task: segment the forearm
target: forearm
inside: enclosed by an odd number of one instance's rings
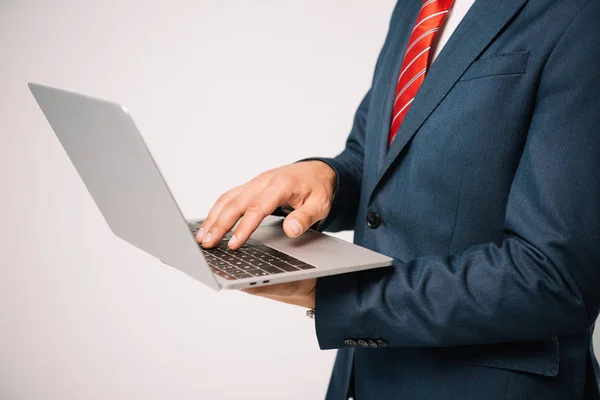
[[[346,338],[382,338],[391,346],[421,346],[434,347],[535,340],[580,331],[590,326],[596,317],[586,312],[585,297],[592,303],[591,310],[597,309],[598,298],[589,292],[584,296],[579,288],[564,271],[538,250],[514,237],[507,237],[500,246],[490,243],[471,248],[463,254],[451,257],[421,257],[406,263],[397,260],[391,268],[319,279],[316,292],[316,327],[320,345],[322,349],[341,348]],[[573,265],[572,268],[587,268]]]

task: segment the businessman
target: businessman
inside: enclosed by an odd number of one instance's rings
[[[306,160],[271,171],[223,195],[212,209],[197,238],[205,247],[212,247],[241,219],[228,246],[237,250],[265,217],[284,204],[294,209],[284,222],[285,233],[294,238],[319,221],[319,228],[333,231],[354,229],[356,243],[395,258],[393,267],[255,289],[251,293],[315,310],[316,332],[321,349],[339,349],[327,396],[331,400],[409,399],[414,400],[490,399],[599,399],[598,366],[592,347],[593,326],[600,310],[600,0],[400,0],[394,10],[387,38],[377,62],[372,85],[358,109],[345,149],[338,157]]]

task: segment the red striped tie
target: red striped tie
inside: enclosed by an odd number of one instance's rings
[[[420,12],[415,26],[412,32],[401,69],[397,87],[393,111],[393,116],[389,138],[390,146],[401,124],[425,78],[429,62],[429,56],[432,43],[452,5],[454,0],[425,0]]]

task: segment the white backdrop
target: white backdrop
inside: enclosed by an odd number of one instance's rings
[[[0,253],[0,400],[299,399],[323,399],[335,353],[319,351],[312,323],[300,309],[237,293],[215,293],[112,236],[25,85],[28,80],[49,84],[125,103],[131,112],[187,217],[204,216],[220,193],[269,168],[312,155],[333,155],[341,150],[357,106],[368,87],[376,58],[384,39],[394,1],[326,0],[119,0],[0,0]]]
[[[369,84],[376,57],[382,43],[394,1],[326,0],[172,0],[168,1],[0,0],[0,255],[0,400],[161,399],[320,399],[324,395],[335,353],[318,351],[313,323],[304,317],[303,310],[238,293],[216,293],[113,237],[25,86],[30,80],[123,102],[132,113],[187,217],[204,216],[219,194],[266,169],[312,155],[334,155],[341,149],[355,110]]]

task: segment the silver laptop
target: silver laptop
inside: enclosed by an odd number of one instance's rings
[[[46,86],[30,83],[29,87],[31,91],[113,233],[122,239],[214,289],[238,289],[325,276],[391,265],[391,258],[361,247],[312,230],[295,239],[288,238],[283,231],[281,218],[268,218],[239,251],[232,251],[227,248],[228,234],[218,247],[204,250],[194,239],[202,220],[185,220],[167,185],[126,109],[117,104]]]

